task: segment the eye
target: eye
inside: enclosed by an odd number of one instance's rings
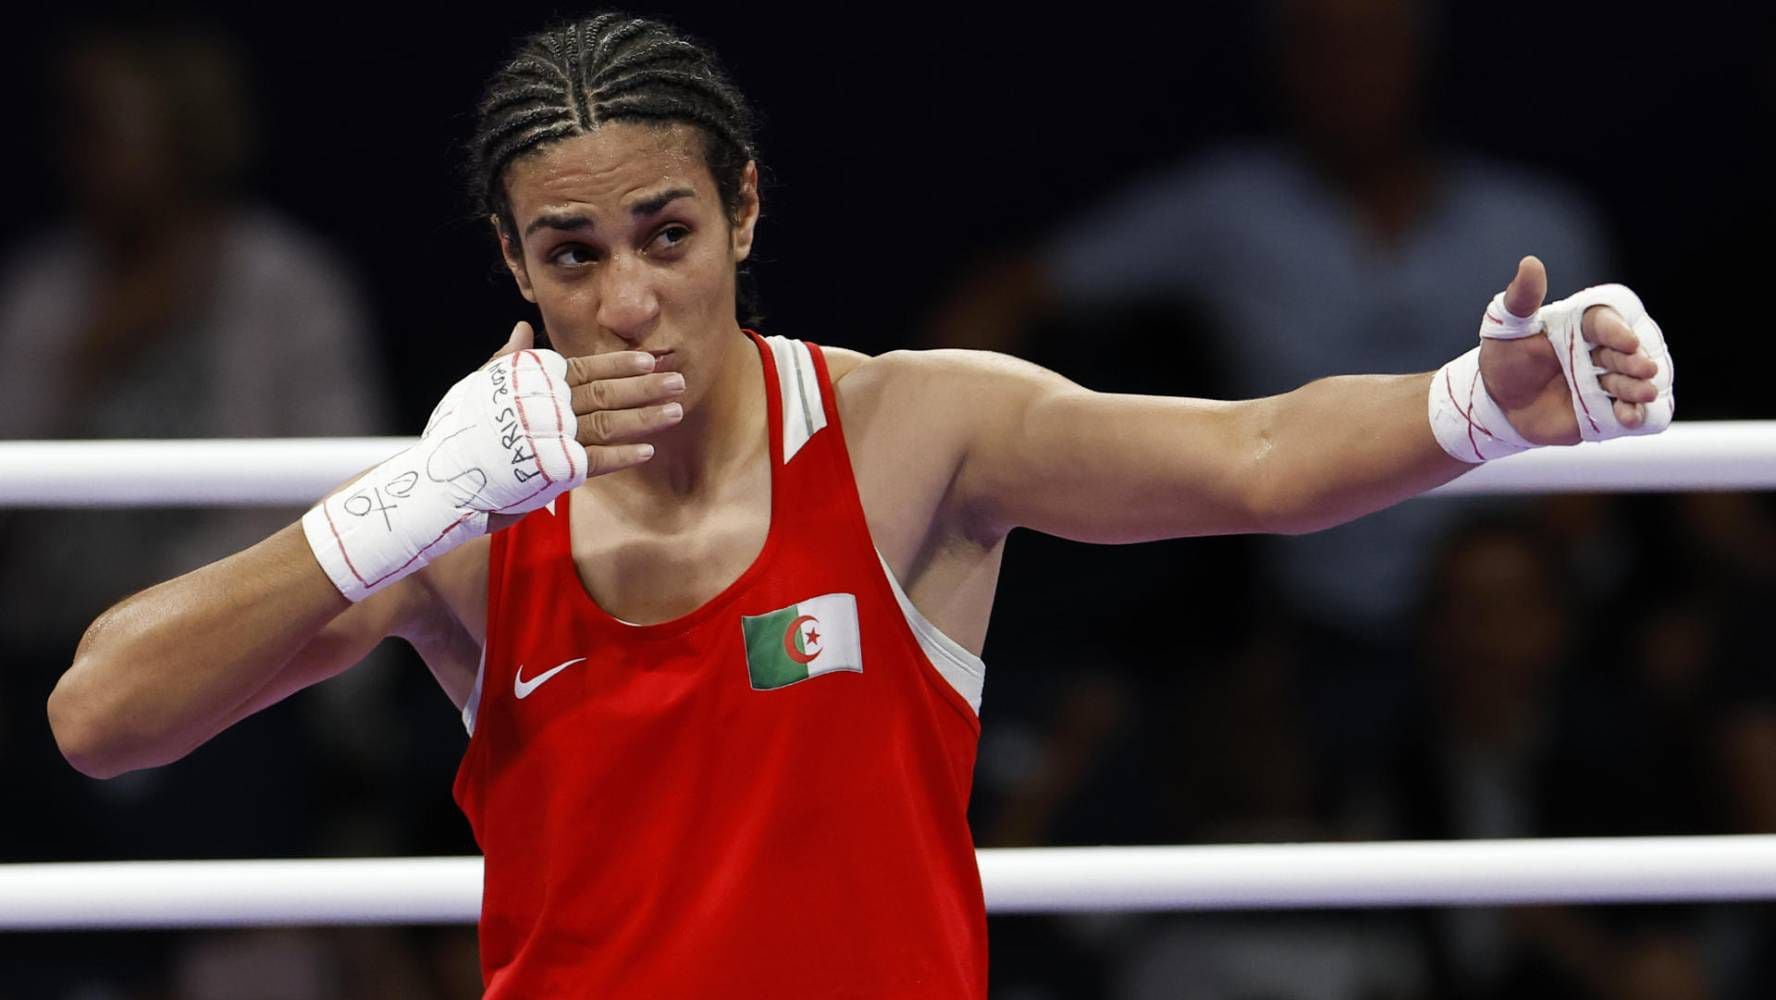
[[[593,262],[594,258],[590,249],[580,244],[571,243],[562,245],[552,252],[549,257],[550,262],[559,266],[570,267],[580,267],[585,266]]]
[[[675,223],[665,227],[656,234],[651,245],[654,249],[665,250],[671,250],[681,245],[689,238],[691,231],[687,226]]]

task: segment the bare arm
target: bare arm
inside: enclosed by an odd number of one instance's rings
[[[101,615],[82,637],[73,663],[52,692],[48,706],[51,727],[62,753],[81,772],[101,778],[178,759],[240,718],[357,663],[382,638],[411,628],[433,614],[424,586],[411,577],[354,606],[346,601],[316,563],[299,525],[293,524],[253,547],[136,594]]]
[[[918,386],[913,413],[930,414],[931,436],[954,456],[953,504],[973,534],[996,538],[1018,525],[1082,541],[1115,542],[1241,532],[1304,533],[1344,523],[1452,480],[1473,466],[1446,453],[1428,421],[1432,374],[1334,376],[1274,397],[1236,402],[1094,393],[1034,365],[1000,355],[966,351],[936,351],[915,359],[886,354],[880,362],[906,368]],[[1479,353],[1479,375],[1515,430],[1537,444],[1572,444],[1581,438],[1569,388],[1548,337],[1530,337],[1512,341],[1487,340]],[[1659,390],[1650,380],[1659,371],[1621,315],[1611,308],[1594,306],[1583,311],[1582,333],[1621,424],[1638,427]],[[1547,291],[1542,263],[1529,256],[1505,293],[1505,308],[1516,316],[1534,316]]]
[[[1292,535],[1326,529],[1392,505],[1454,479],[1475,466],[1450,457],[1436,441],[1426,413],[1432,375],[1428,374],[1335,376],[1313,382],[1289,393],[1244,404],[1258,409],[1260,472],[1254,485],[1265,531]]]
[[[1361,516],[1448,481],[1472,467],[1445,454],[1432,435],[1425,412],[1430,375],[1343,376],[1322,380],[1281,396],[1236,402],[1092,392],[1040,367],[1001,355],[962,351],[885,355],[882,360],[905,367],[934,424],[955,428],[947,443],[957,462],[954,501],[975,534],[995,538],[1017,525],[1081,541],[1116,543],[1212,534],[1312,531]]]

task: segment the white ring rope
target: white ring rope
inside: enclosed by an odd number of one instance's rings
[[[0,442],[0,507],[309,506],[332,488],[413,443],[410,438],[291,438],[261,439],[52,441]]]
[[[0,441],[0,507],[113,507],[215,505],[307,506],[333,487],[412,443],[407,438],[313,438],[256,440]],[[1738,490],[1776,488],[1776,422],[1754,421],[1679,422],[1660,434],[1559,448],[1542,448],[1486,464],[1428,495],[1467,495],[1556,492]]]
[[[1139,911],[1743,900],[1776,898],[1776,835],[1745,836],[1165,847],[992,849],[977,852],[988,906],[994,912]],[[24,930],[301,925],[473,923],[477,918],[483,874],[479,857],[330,860],[184,861],[0,865],[0,929]]]
[[[1776,836],[982,850],[977,852],[989,909],[995,912],[1292,908],[1776,899]],[[76,929],[260,925],[471,923],[478,917],[482,871],[479,857],[338,860],[190,861],[0,865],[0,929]],[[0,507],[109,507],[198,505],[302,505],[409,443],[400,437],[272,440],[0,442]],[[1661,435],[1529,452],[1483,466],[1432,494],[1463,495],[1568,491],[1725,490],[1776,488],[1776,422],[1731,421],[1675,424]]]

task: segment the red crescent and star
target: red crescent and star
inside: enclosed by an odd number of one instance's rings
[[[786,630],[783,641],[786,654],[798,664],[807,664],[819,655],[819,650],[812,652],[803,652],[800,629],[803,622],[812,622],[817,626],[818,620],[810,615],[800,615],[791,622]],[[810,630],[805,641],[810,644],[818,644],[820,637],[817,630]]]

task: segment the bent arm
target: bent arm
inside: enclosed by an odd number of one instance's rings
[[[73,663],[51,693],[47,713],[59,748],[74,767],[90,776],[105,777],[178,759],[242,717],[357,663],[382,637],[402,631],[415,617],[424,592],[415,580],[404,581],[354,606],[344,599],[316,562],[298,524],[291,525],[252,547],[129,597],[99,617],[82,637]]]
[[[1447,455],[1432,434],[1427,415],[1430,374],[1336,376],[1275,397],[1231,402],[1186,398],[1096,393],[1035,365],[1007,356],[966,351],[935,351],[895,362],[919,373],[920,396],[956,438],[956,501],[978,533],[993,537],[1020,526],[1080,541],[1112,543],[1231,533],[1306,533],[1349,521],[1452,480],[1472,467]]]

